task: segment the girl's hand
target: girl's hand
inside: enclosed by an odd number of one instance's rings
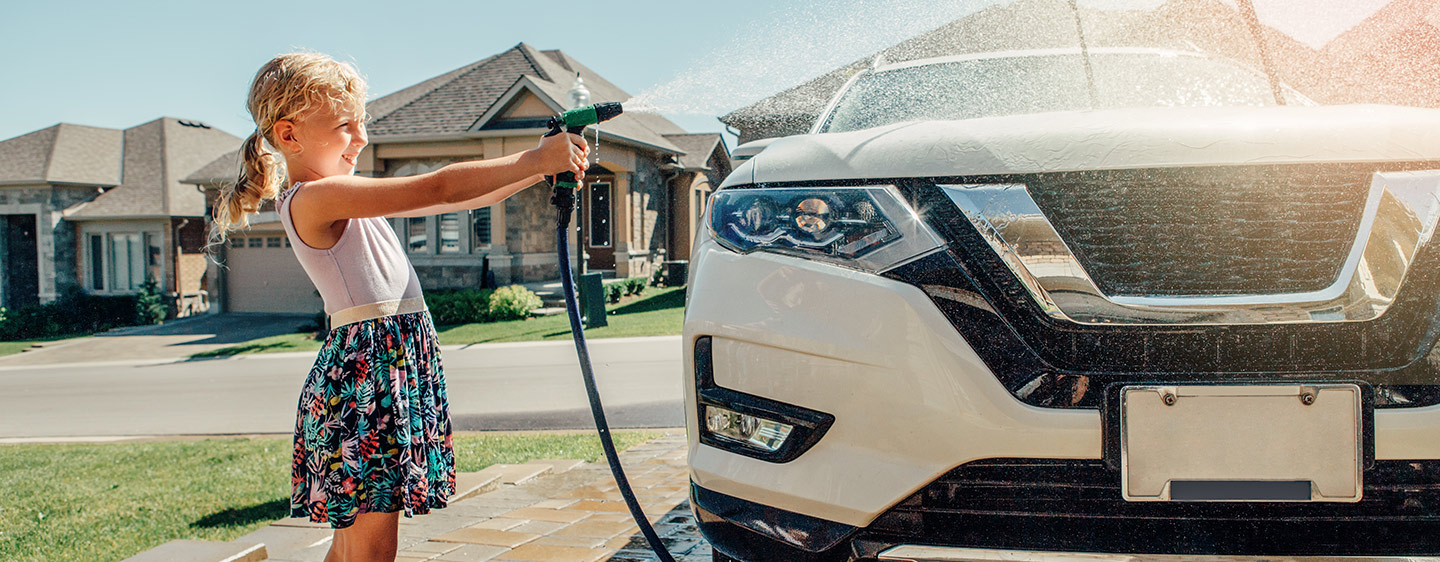
[[[553,175],[567,171],[575,174],[578,181],[584,179],[584,172],[588,165],[588,146],[585,141],[580,135],[567,133],[542,138],[538,147],[532,151],[538,161],[541,173],[545,175]]]

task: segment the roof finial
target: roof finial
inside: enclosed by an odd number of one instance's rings
[[[590,104],[590,92],[585,86],[583,80],[578,72],[576,72],[575,80],[570,90],[567,92],[569,104],[569,108],[573,109]]]

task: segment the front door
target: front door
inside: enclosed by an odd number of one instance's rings
[[[12,309],[34,304],[38,304],[38,256],[36,234],[36,218],[34,214],[4,215],[4,248],[3,262],[4,266],[3,295],[0,295],[0,305]]]
[[[589,182],[584,191],[583,216],[581,223],[582,237],[585,242],[585,251],[589,256],[586,266],[588,271],[615,269],[614,245],[615,235],[613,221],[614,211],[613,182],[606,180]]]

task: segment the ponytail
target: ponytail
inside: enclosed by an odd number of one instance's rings
[[[266,135],[271,134],[275,123],[281,120],[298,120],[315,108],[323,107],[333,111],[343,107],[363,111],[367,85],[352,65],[340,62],[320,53],[290,53],[275,57],[260,68],[252,81],[247,99],[247,109],[257,125],[256,131],[243,141],[240,151],[240,172],[235,183],[221,188],[213,210],[213,220],[207,250],[224,243],[230,230],[249,226],[249,214],[258,212],[262,201],[276,198],[284,179],[279,156],[265,148]]]
[[[276,155],[265,149],[258,129],[243,141],[240,151],[241,168],[237,180],[232,184],[222,186],[214,208],[214,221],[209,237],[209,247],[224,243],[230,230],[247,227],[250,214],[258,212],[262,202],[277,196],[281,182],[281,172]]]

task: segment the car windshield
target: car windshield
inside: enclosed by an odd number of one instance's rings
[[[986,58],[903,67],[862,76],[844,93],[821,132],[842,132],[916,120],[960,120],[991,116],[1091,109],[1083,58],[1077,53]],[[1146,53],[1091,53],[1099,109],[1134,107],[1176,106],[1187,107],[1276,105],[1266,77],[1228,62],[1191,55]]]

